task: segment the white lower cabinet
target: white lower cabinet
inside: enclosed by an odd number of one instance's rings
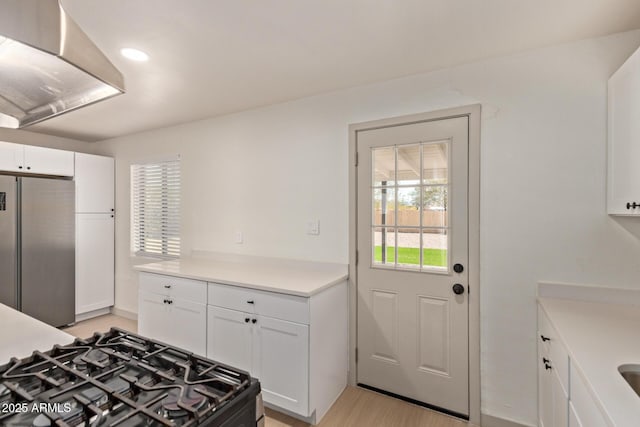
[[[607,427],[604,417],[595,403],[576,368],[573,364],[564,345],[560,340],[549,319],[539,306],[538,313],[538,423],[539,427]]]
[[[207,357],[249,372],[260,380],[263,396],[265,401],[296,413],[308,415],[308,378],[309,360],[308,355],[309,339],[308,332],[310,326],[245,312],[218,307],[209,305],[208,310],[208,328]]]
[[[265,403],[290,412],[313,424],[319,422],[346,386],[348,351],[347,287],[345,281],[310,297],[304,297],[213,283],[209,283],[208,306],[207,357],[246,370],[260,382]]]
[[[260,381],[263,399],[266,404],[284,410],[312,424],[318,424],[346,386],[348,366],[348,296],[346,281],[331,286],[309,297],[221,284],[145,272],[140,272],[138,328],[140,334],[189,350],[213,360],[248,372]]]
[[[206,336],[207,316],[206,295],[206,283],[151,274],[141,273],[140,278],[138,325],[138,332],[143,335],[192,352],[202,356],[206,356]]]

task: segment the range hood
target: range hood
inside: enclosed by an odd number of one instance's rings
[[[124,93],[124,80],[122,75],[81,29],[65,12],[59,0],[0,0],[0,127],[21,128],[87,105]]]

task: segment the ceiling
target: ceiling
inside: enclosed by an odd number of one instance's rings
[[[634,0],[209,0],[62,0],[65,9],[125,75],[127,94],[55,118],[33,126],[29,130],[90,141],[94,141],[239,111],[325,92],[423,72],[490,57],[508,54],[523,50],[640,28],[640,1]],[[119,50],[124,47],[134,47],[145,51],[151,56],[147,63],[135,63],[120,57]]]

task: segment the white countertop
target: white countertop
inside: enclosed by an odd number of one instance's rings
[[[155,263],[138,265],[133,268],[139,271],[193,279],[238,286],[305,297],[309,297],[325,289],[342,282],[348,278],[348,266],[343,264],[323,263],[254,257],[235,257],[231,259],[185,258]]]
[[[625,364],[640,364],[640,307],[631,305],[598,303],[555,298],[539,298],[540,305],[547,315],[567,348],[573,364],[585,379],[595,400],[607,416],[612,426],[621,427],[637,427],[640,419],[640,398],[630,387],[618,372],[618,366]]]
[[[72,343],[75,337],[0,303],[0,341],[2,344],[0,347],[0,366],[8,363],[11,357],[22,358],[30,356],[34,350],[48,351],[56,344],[64,345]]]

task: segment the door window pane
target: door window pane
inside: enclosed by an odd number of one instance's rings
[[[448,265],[448,237],[446,229],[424,229],[422,233],[422,242],[423,252],[422,269],[439,269],[446,270]]]
[[[395,238],[395,229],[392,227],[375,227],[373,230],[373,234],[372,239],[374,243],[373,248],[373,256],[374,264],[381,265],[389,265],[394,266],[396,257]]]
[[[397,220],[396,224],[399,226],[407,226],[420,227],[420,187],[399,187],[397,193]]]
[[[422,179],[424,184],[446,184],[448,181],[448,142],[438,142],[436,143],[429,143],[423,144],[423,170]]]
[[[427,186],[423,187],[423,220],[422,225],[425,227],[447,227],[448,223],[448,187],[443,185],[439,186]]]
[[[397,235],[397,250],[398,266],[405,268],[411,268],[420,269],[420,228],[417,227],[412,229],[406,228],[399,228]]]
[[[373,222],[374,225],[395,225],[395,212],[396,202],[395,197],[396,189],[392,187],[393,188],[381,188],[373,190],[373,211],[374,215]]]
[[[372,149],[373,175],[373,185],[377,187],[381,186],[394,185],[395,183],[395,147],[390,147],[376,148]]]
[[[398,185],[415,185],[420,183],[420,147],[419,143],[414,145],[405,145],[397,147],[397,179]]]

